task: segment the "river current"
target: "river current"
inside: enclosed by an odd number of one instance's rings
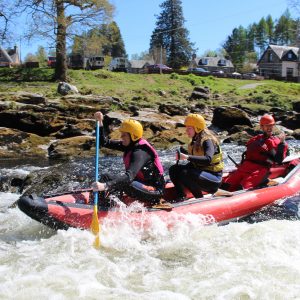
[[[150,228],[144,229],[131,227],[126,209],[122,221],[104,221],[100,229],[101,248],[97,250],[92,245],[95,237],[88,231],[74,229],[54,231],[28,217],[16,207],[10,207],[20,194],[0,191],[0,299],[135,299],[154,299],[158,300],[179,299],[300,299],[300,224],[298,214],[288,211],[292,207],[296,208],[300,200],[299,195],[287,200],[290,204],[280,210],[271,208],[266,211],[256,215],[248,222],[231,223],[225,226],[211,225],[205,226],[206,218],[202,216],[187,215],[170,230],[160,219],[153,218]],[[34,169],[48,167],[23,164],[6,166],[2,163],[0,175],[16,172],[30,172]],[[121,166],[121,158],[101,158],[100,174],[103,169],[111,168],[118,172]],[[238,161],[244,147],[229,148],[224,150]],[[173,163],[174,151],[162,153],[163,165],[168,166]],[[80,161],[75,164],[83,169],[93,163]],[[299,143],[295,142],[290,144],[293,151],[299,151]],[[225,155],[227,168],[234,166]],[[73,186],[77,187],[78,183],[74,182]]]

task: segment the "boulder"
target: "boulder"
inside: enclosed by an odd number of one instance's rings
[[[65,82],[59,82],[57,90],[58,93],[62,95],[69,95],[67,94],[73,93],[78,94],[79,92],[76,86],[70,84]]]
[[[293,107],[293,110],[299,113],[300,113],[300,101],[297,101],[292,103]]]
[[[48,151],[49,158],[54,159],[62,159],[70,157],[86,156],[90,156],[94,155],[95,151],[95,138],[90,136],[75,136],[77,137],[72,137],[60,140],[58,140],[54,142],[49,146]]]
[[[218,127],[219,128],[228,130],[229,129],[235,125],[246,125],[252,127],[252,124],[250,119],[247,113],[240,109],[233,107],[218,107],[214,109],[212,123],[213,125]]]

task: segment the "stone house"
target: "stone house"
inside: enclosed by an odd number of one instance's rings
[[[225,73],[230,73],[234,72],[234,66],[230,60],[220,57],[201,57],[198,61],[198,67],[204,68],[208,71],[213,72],[222,71]]]
[[[269,45],[262,55],[258,62],[259,73],[266,78],[279,79],[283,79],[287,80],[296,81],[299,76],[299,64],[300,66],[299,57],[299,53],[300,49],[297,47],[283,46],[273,45]]]
[[[18,47],[16,46],[12,49],[5,50],[0,44],[0,67],[8,67],[17,66],[21,64],[20,59],[19,50],[18,52]]]

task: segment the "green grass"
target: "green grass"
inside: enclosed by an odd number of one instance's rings
[[[190,104],[188,98],[191,94],[195,86],[205,86],[209,87],[212,95],[219,94],[219,98],[212,97],[209,101],[200,100],[197,102],[215,106],[226,105],[231,105],[239,104],[249,108],[257,110],[262,109],[269,109],[274,106],[286,109],[291,109],[292,102],[300,99],[300,85],[297,83],[292,83],[270,80],[257,81],[253,80],[242,80],[222,78],[217,78],[212,76],[202,77],[191,74],[187,75],[169,74],[131,74],[111,72],[106,70],[84,71],[86,70],[68,70],[68,77],[72,84],[76,85],[79,90],[82,94],[94,94],[117,97],[126,105],[134,105],[142,107],[156,107],[158,104],[165,103],[184,105]],[[49,98],[54,98],[59,96],[56,91],[57,87],[57,82],[52,81],[54,70],[49,68],[29,69],[12,69],[2,68],[0,71],[0,92],[15,91],[21,90],[29,92],[42,94]],[[255,88],[241,89],[244,85],[259,83]]]

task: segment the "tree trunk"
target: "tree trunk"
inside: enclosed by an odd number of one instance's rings
[[[55,78],[56,80],[65,81],[67,80],[67,73],[66,52],[66,28],[67,30],[65,14],[64,1],[58,0],[54,2],[56,3],[57,15],[57,26],[56,47],[56,59],[55,74]]]

